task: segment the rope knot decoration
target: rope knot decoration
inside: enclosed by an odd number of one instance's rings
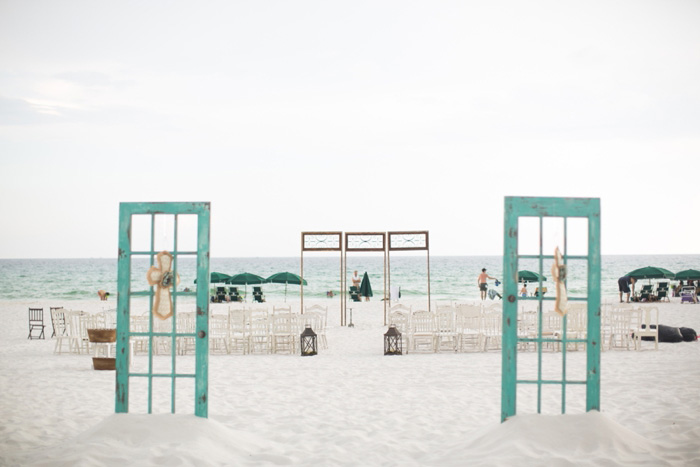
[[[162,320],[164,320],[172,316],[172,303],[171,288],[176,285],[180,282],[179,274],[176,278],[172,271],[173,255],[166,251],[162,251],[156,255],[158,266],[151,266],[147,272],[146,277],[149,284],[155,288],[155,297],[152,311],[153,315]]]
[[[552,277],[555,283],[555,310],[560,316],[564,316],[567,312],[567,308],[568,300],[566,287],[567,267],[563,262],[563,257],[558,247],[556,247],[554,254],[554,262],[551,269]]]

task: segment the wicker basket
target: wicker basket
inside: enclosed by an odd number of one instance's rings
[[[91,343],[105,343],[116,342],[116,329],[87,329],[88,338]]]
[[[94,370],[116,370],[116,360],[117,359],[113,358],[93,357],[93,364]]]

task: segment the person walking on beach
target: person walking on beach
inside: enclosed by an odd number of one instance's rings
[[[483,268],[481,273],[478,277],[478,284],[480,291],[481,296],[481,300],[485,300],[487,296],[488,286],[487,281],[488,279],[497,280],[496,278],[492,277],[486,273],[486,268]]]
[[[626,295],[626,302],[629,303],[630,299],[630,284],[631,288],[632,294],[634,294],[634,284],[637,280],[628,276],[624,276],[618,279],[620,303],[624,303],[622,297],[624,292]]]
[[[105,301],[107,301],[107,299],[110,294],[104,290],[98,290],[98,292],[97,292],[100,299],[100,300]]]

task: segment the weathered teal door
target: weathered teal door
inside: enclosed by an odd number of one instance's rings
[[[208,417],[208,348],[210,212],[210,203],[120,203],[118,269],[117,330],[116,392],[115,412],[120,413],[129,412],[130,396],[136,397],[141,395],[147,399],[146,405],[148,413],[152,413],[154,382],[169,381],[170,401],[170,412],[176,413],[176,381],[194,378],[194,414],[201,417]],[[161,255],[168,258],[167,265],[170,271],[157,271],[160,281],[151,287],[145,274],[132,275],[132,265],[134,258],[150,258],[150,268],[160,267]],[[196,291],[189,291],[187,287],[178,288],[178,266],[185,257],[196,257]],[[196,297],[193,329],[184,330],[178,327],[178,297]],[[179,251],[179,228],[185,214],[189,218],[196,217],[196,226],[192,226],[196,239],[196,249]],[[132,229],[135,217],[150,219],[150,247],[135,249]],[[156,218],[166,217],[172,221],[172,232],[168,233],[172,247],[156,251],[155,230]],[[194,372],[180,370],[177,356],[183,342],[194,342],[195,349]],[[130,351],[137,342],[146,348],[148,360],[143,371],[133,371],[130,362]],[[148,300],[148,315],[142,328],[134,326],[131,314],[133,300]],[[165,358],[169,371],[162,371],[154,366],[154,355],[157,343],[169,351],[169,356],[158,355],[159,361]],[[138,380],[138,387],[146,388],[146,394],[130,394],[130,385]],[[154,314],[164,308],[170,315],[163,313],[155,317],[159,327],[154,327]]]
[[[599,410],[600,406],[600,292],[601,270],[600,241],[600,200],[596,198],[540,198],[506,197],[504,223],[504,280],[502,346],[502,421],[516,414],[516,399],[518,385],[537,385],[537,412],[541,414],[542,388],[548,386],[561,387],[561,412],[566,413],[566,390],[568,385],[586,385],[586,411]],[[538,265],[540,275],[550,275],[544,268],[544,263],[554,261],[554,251],[548,252],[543,251],[543,221],[552,217],[561,218],[563,223],[563,244],[557,245],[563,253],[563,260],[565,265],[573,261],[581,263],[587,277],[585,291],[568,299],[570,303],[585,303],[587,320],[585,337],[575,336],[571,339],[567,334],[567,315],[562,318],[561,332],[543,334],[543,304],[555,300],[554,294],[539,293],[536,297],[529,296],[521,297],[517,276],[521,260]],[[578,255],[569,254],[567,247],[568,228],[571,218],[587,219],[587,253]],[[519,254],[519,220],[529,218],[539,224],[539,251],[535,248],[534,254]],[[567,346],[580,344],[586,348],[586,379],[568,379],[567,374]],[[517,378],[518,346],[528,347],[532,344],[537,348],[537,366],[535,378]],[[543,377],[543,366],[542,351],[545,344],[561,349],[561,379]],[[523,333],[519,322],[518,303],[536,300],[537,310],[537,321],[535,331],[528,334]],[[543,283],[540,279],[538,290],[542,290]]]

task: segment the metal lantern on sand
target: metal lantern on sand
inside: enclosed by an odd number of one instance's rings
[[[390,325],[388,330],[384,335],[384,355],[402,355],[402,334],[398,330],[395,325]]]
[[[301,356],[308,356],[317,355],[317,334],[312,330],[311,325],[307,324],[304,330],[300,336]]]

